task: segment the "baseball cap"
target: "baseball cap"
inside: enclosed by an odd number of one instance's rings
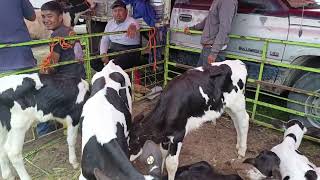
[[[117,0],[111,5],[111,9],[114,9],[116,7],[121,7],[126,8],[126,4],[121,0]]]

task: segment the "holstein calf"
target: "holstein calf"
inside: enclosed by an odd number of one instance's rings
[[[211,165],[205,161],[201,161],[190,165],[184,166],[178,168],[175,176],[175,180],[242,180],[242,178],[240,176],[236,175],[224,175],[219,173],[215,171]],[[169,177],[165,177],[161,180],[167,180],[168,178]]]
[[[59,75],[48,75],[35,73],[29,74],[13,75],[0,78],[0,138],[0,161],[2,176],[5,179],[13,178],[9,165],[9,159],[17,172],[21,180],[31,180],[24,166],[22,152],[25,134],[33,122],[37,121],[44,122],[50,120],[57,120],[66,123],[68,127],[67,134],[67,139],[69,150],[69,161],[76,169],[78,165],[75,152],[75,146],[78,126],[83,105],[89,94],[89,85],[83,80],[77,77],[71,77]]]
[[[173,180],[178,166],[178,160],[184,137],[191,131],[200,127],[204,122],[211,121],[215,122],[222,114],[224,110],[229,114],[233,121],[237,134],[237,143],[236,147],[238,151],[238,156],[244,156],[247,148],[247,135],[249,123],[249,117],[246,110],[244,91],[247,77],[247,70],[245,64],[238,60],[226,60],[228,61],[213,63],[210,65],[189,70],[171,81],[161,95],[159,100],[153,110],[139,123],[135,124],[129,134],[130,154],[136,156],[131,156],[131,160],[135,159],[141,151],[141,147],[146,140],[150,139],[160,145],[162,151],[169,177],[169,180]]]
[[[80,180],[87,179],[107,179],[109,178],[113,180],[133,180],[154,179],[154,176],[144,176],[137,171],[132,165],[128,158],[128,134],[132,123],[131,116],[132,107],[131,92],[131,85],[129,77],[119,66],[110,61],[103,69],[102,71],[95,74],[92,80],[92,89],[91,96],[85,104],[83,108],[82,120],[82,173],[79,178]],[[152,167],[151,171],[153,171],[160,167],[161,163],[160,161],[160,165]]]
[[[300,145],[303,137],[307,130],[302,123],[296,120],[292,120],[287,123],[283,141],[279,144],[272,148],[268,153],[273,153],[273,156],[277,156],[279,160],[279,166],[278,170],[282,177],[278,179],[289,180],[320,180],[320,175],[317,171],[317,167],[312,163],[302,154],[298,150]],[[261,172],[264,170],[271,172],[269,167],[274,167],[274,161],[269,161],[267,156],[262,157],[260,152],[260,155],[256,158],[247,162],[255,165]],[[274,175],[269,173],[270,174],[264,174],[269,176]]]

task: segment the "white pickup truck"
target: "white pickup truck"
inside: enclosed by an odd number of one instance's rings
[[[231,34],[289,41],[315,43],[320,45],[320,3],[312,0],[307,1],[297,0],[239,0],[238,14],[233,22],[232,30]],[[268,61],[273,61],[316,68],[320,68],[320,49],[316,48],[282,44],[270,43],[267,53],[267,57]],[[280,85],[285,85],[297,88],[316,92],[320,93],[320,74],[307,72],[296,70],[290,70],[273,66],[266,66],[263,75],[263,80]],[[213,0],[177,0],[172,10],[170,24],[170,28],[182,28],[193,25],[204,19]],[[261,59],[263,46],[263,42],[235,39],[231,39],[226,52],[229,53],[256,59]],[[190,36],[177,32],[171,33],[171,44],[196,48],[201,48],[199,35]],[[287,95],[290,99],[302,102],[320,108],[320,98],[291,92]],[[320,116],[320,109],[288,102],[287,107],[309,114]],[[193,57],[184,55],[179,50],[179,54],[175,54],[179,62],[190,64],[192,65],[197,63],[187,57]],[[258,64],[248,63],[250,77],[257,79],[259,70]],[[316,123],[313,118],[307,118],[312,125],[320,128],[320,123]],[[291,118],[306,119],[292,114]],[[270,91],[278,93],[282,92],[275,88]]]

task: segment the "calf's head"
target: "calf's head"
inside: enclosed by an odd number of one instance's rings
[[[272,177],[276,179],[281,179],[281,177],[279,169],[280,163],[280,159],[274,152],[265,150],[261,152],[260,152],[258,156],[254,158],[250,158],[246,159],[243,163],[247,163],[252,165],[256,168],[264,175],[267,177]]]
[[[190,165],[183,166],[178,168],[175,178],[177,180],[200,180],[198,179],[205,180],[212,180],[210,179],[217,180],[242,180],[242,178],[238,175],[234,174],[230,175],[224,175],[217,172],[214,169],[208,162],[204,161],[199,161],[201,162],[194,163]],[[164,175],[163,180],[167,180],[168,178],[169,177],[165,176]]]
[[[159,148],[156,144],[149,140],[147,141],[146,141],[143,147],[143,152],[139,158],[139,162],[140,161],[147,167],[150,177],[149,179],[158,180],[162,179],[161,178],[161,171],[162,157],[161,152]],[[112,179],[104,174],[100,169],[94,168],[94,174],[97,180],[112,180]]]
[[[295,141],[295,148],[298,149],[301,143],[302,139],[304,135],[307,131],[307,129],[302,122],[294,119],[289,121],[286,124],[286,129],[284,133],[284,138],[286,138],[288,136],[292,137]]]

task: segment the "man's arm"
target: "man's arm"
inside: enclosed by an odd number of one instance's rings
[[[100,55],[107,54],[109,46],[110,46],[110,39],[109,35],[106,35],[102,36],[102,38],[100,42]],[[106,65],[109,61],[109,58],[107,57],[102,57],[101,59]],[[105,28],[104,32],[108,32],[108,24],[110,23],[108,23]]]
[[[22,1],[22,5],[23,15],[27,20],[31,21],[35,21],[36,17],[36,15],[33,7],[29,0],[20,0]]]
[[[51,57],[50,61],[51,60],[53,62],[58,62],[60,58],[60,54],[54,51],[53,50]],[[47,69],[40,69],[40,73],[43,74],[48,74],[53,73],[51,72],[55,69],[52,67],[51,67]]]
[[[60,54],[54,51],[52,54],[52,59],[50,59],[54,62],[59,62],[60,56]]]
[[[132,23],[130,24],[127,30],[127,35],[129,38],[133,38],[139,33],[138,31],[140,30],[140,26],[138,22],[137,21],[133,19]]]
[[[110,43],[110,39],[109,35],[106,35],[102,36],[102,38],[100,42],[100,55],[105,54],[107,53]],[[108,32],[108,28],[107,30],[108,25],[106,25],[104,32]]]
[[[74,44],[74,49],[75,59],[82,61],[83,61],[84,56],[81,44],[79,41],[76,41]]]
[[[188,28],[191,30],[203,30],[207,19],[207,17],[205,18],[200,22],[197,24]]]
[[[185,35],[186,34],[190,34],[190,30],[203,30],[207,19],[207,17],[202,20],[202,21],[195,25],[190,27],[185,27],[184,30]]]
[[[231,31],[232,21],[236,13],[237,9],[236,4],[235,5],[234,1],[220,1],[222,2],[221,6],[219,10],[219,19],[220,23],[219,27],[219,31],[212,46],[211,53],[212,55],[217,56],[219,52],[223,47],[225,45],[226,39],[230,33]]]

